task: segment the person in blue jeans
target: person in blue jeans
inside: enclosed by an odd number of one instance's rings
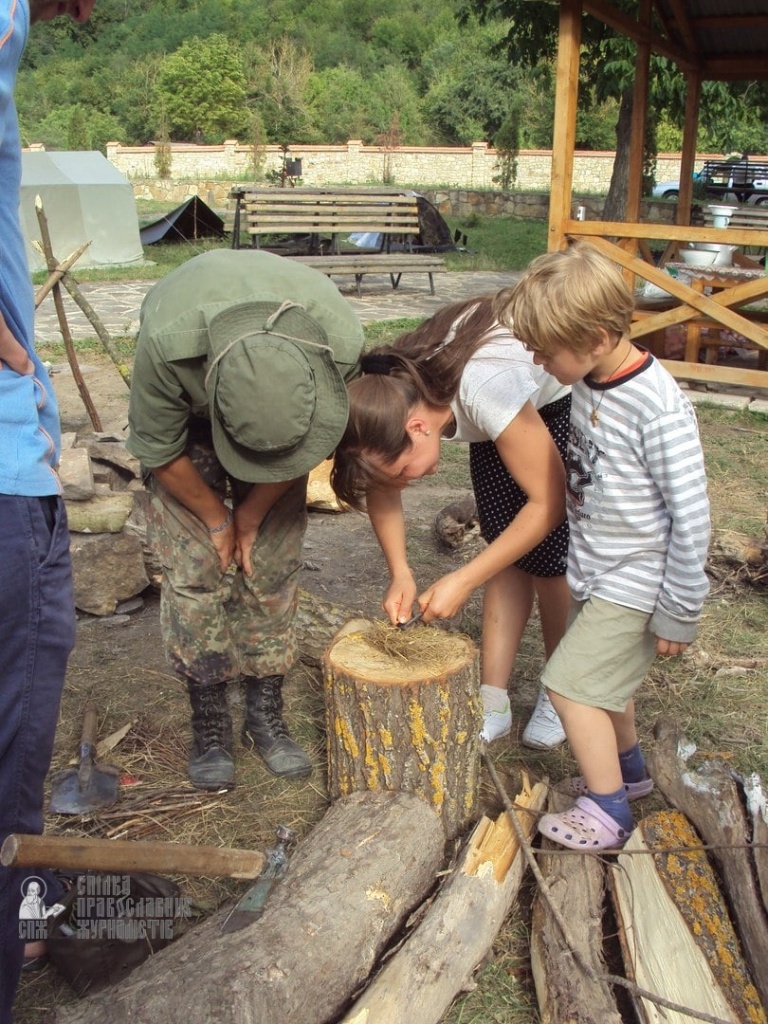
[[[41,833],[43,825],[43,787],[51,756],[68,656],[74,643],[74,605],[67,522],[56,471],[60,438],[58,409],[49,378],[34,349],[34,300],[19,219],[21,152],[14,93],[17,72],[30,24],[65,14],[82,23],[88,20],[96,0],[45,2],[38,0],[0,0],[0,301],[0,625],[1,672],[0,677],[0,842],[10,833]],[[9,1024],[24,953],[24,933],[20,916],[24,879],[35,872],[0,867],[0,1022]]]

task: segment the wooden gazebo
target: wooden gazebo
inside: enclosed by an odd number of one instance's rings
[[[748,338],[758,349],[760,366],[765,365],[768,351],[768,317],[744,306],[768,296],[768,276],[754,273],[750,281],[722,282],[720,290],[699,290],[656,267],[650,254],[649,241],[664,240],[676,244],[704,242],[768,248],[768,223],[765,228],[691,226],[693,178],[702,81],[710,80],[763,80],[768,78],[768,0],[638,0],[635,16],[623,13],[615,0],[560,0],[558,59],[548,248],[557,250],[576,238],[585,238],[621,265],[634,281],[650,281],[674,297],[668,308],[651,312],[638,309],[632,333],[639,341],[675,324],[722,327]],[[625,223],[574,219],[572,189],[582,18],[591,15],[637,43],[629,176]],[[642,223],[640,219],[644,131],[648,99],[649,62],[652,51],[673,60],[686,76],[687,92],[679,199],[676,224]],[[665,364],[677,377],[768,389],[768,372],[675,360]]]

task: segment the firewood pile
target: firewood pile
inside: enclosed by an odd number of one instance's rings
[[[539,862],[542,878],[534,909],[531,954],[542,1019],[554,1023],[570,1020],[608,1024],[625,1020],[629,1005],[641,1022],[701,1020],[739,1022],[765,1021],[768,1002],[768,844],[768,814],[759,779],[736,780],[722,763],[705,761],[695,770],[687,764],[695,750],[669,723],[660,723],[653,746],[649,748],[648,766],[659,790],[670,807],[642,818],[622,852],[613,858],[568,853],[545,841]],[[606,920],[617,937],[623,971],[607,968],[604,952],[610,945]],[[563,798],[552,794],[555,807]]]

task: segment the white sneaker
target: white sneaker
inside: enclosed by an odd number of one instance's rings
[[[502,711],[492,710],[484,712],[483,721],[483,727],[480,734],[481,740],[489,743],[510,733],[512,718],[510,705],[508,703],[506,710]]]
[[[541,689],[532,715],[522,735],[521,741],[523,745],[536,749],[552,749],[563,743],[566,737],[560,720],[545,690]]]

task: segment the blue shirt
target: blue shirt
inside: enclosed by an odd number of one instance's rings
[[[34,299],[19,218],[21,167],[19,130],[13,94],[18,67],[28,35],[29,15],[27,0],[0,0],[0,310],[10,331],[27,350],[35,365],[34,374],[21,376],[3,364],[0,374],[0,493],[33,497],[57,494],[61,488],[54,468],[58,463],[60,432],[58,408],[49,377],[34,350]]]

